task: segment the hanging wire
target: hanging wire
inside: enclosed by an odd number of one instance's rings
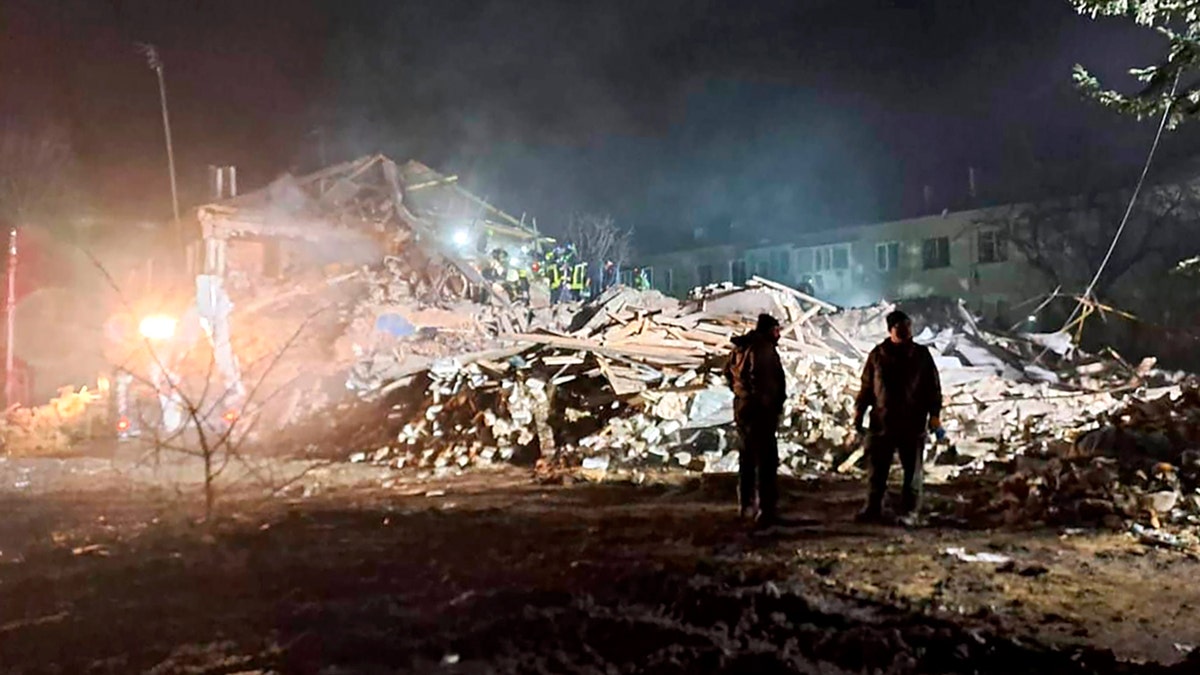
[[[1102,261],[1076,306],[1060,331],[1065,331],[1075,320],[1091,296],[1098,281],[1112,257],[1118,242],[1129,220],[1134,206],[1146,179],[1174,103],[1175,96],[1182,69],[1180,69],[1175,76],[1165,109],[1144,166],[1119,226]],[[1082,325],[1080,325],[1080,335],[1082,335]]]

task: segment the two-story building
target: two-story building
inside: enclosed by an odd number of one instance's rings
[[[731,244],[659,254],[643,258],[643,265],[653,268],[654,286],[665,293],[682,296],[693,286],[722,281],[741,283],[755,274],[799,288],[810,288],[816,295],[842,306],[861,306],[882,300],[929,296],[960,297],[976,312],[986,319],[1008,320],[1011,307],[1046,290],[1047,280],[1024,262],[1013,247],[996,208],[956,212],[800,234],[787,243],[748,245]]]

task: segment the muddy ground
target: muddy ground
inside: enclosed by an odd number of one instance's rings
[[[848,481],[788,482],[785,526],[756,532],[735,520],[730,478],[681,479],[674,484],[542,484],[517,469],[438,480],[389,476],[364,465],[328,467],[312,475],[319,487],[268,499],[245,491],[223,495],[220,520],[212,527],[199,526],[196,494],[132,484],[94,459],[51,461],[7,460],[0,469],[0,673],[460,673],[577,672],[600,673],[1197,673],[1200,659],[1186,655],[1200,640],[1200,563],[1179,553],[1146,548],[1121,534],[866,526],[853,523],[861,486]],[[1010,565],[962,562],[941,552],[948,546],[1002,553],[1014,559]]]

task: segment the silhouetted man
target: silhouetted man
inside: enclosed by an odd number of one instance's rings
[[[760,314],[755,330],[732,339],[734,348],[725,370],[726,381],[735,394],[734,416],[742,443],[739,453],[739,500],[742,516],[768,525],[777,518],[777,471],[779,462],[776,433],[786,397],[786,385],[784,373],[776,346],[780,337],[780,323],[768,314]]]
[[[869,464],[869,494],[866,506],[859,515],[859,520],[876,521],[882,519],[882,505],[893,455],[899,454],[904,473],[900,514],[913,513],[919,505],[923,453],[926,428],[939,432],[942,399],[939,375],[932,356],[927,348],[913,341],[911,320],[904,312],[894,311],[886,316],[889,337],[869,353],[862,375],[861,387],[856,403],[855,428],[862,436],[864,416],[870,408],[869,428],[865,441],[865,451]]]

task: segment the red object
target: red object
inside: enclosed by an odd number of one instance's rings
[[[14,331],[15,325],[17,265],[17,229],[14,225],[9,231],[9,246],[7,262],[6,305],[5,373],[4,393],[6,406],[11,406],[15,403],[17,378],[14,367]]]
[[[123,432],[128,431],[130,427],[130,421],[125,417],[121,417],[118,421],[116,425],[118,431]]]

